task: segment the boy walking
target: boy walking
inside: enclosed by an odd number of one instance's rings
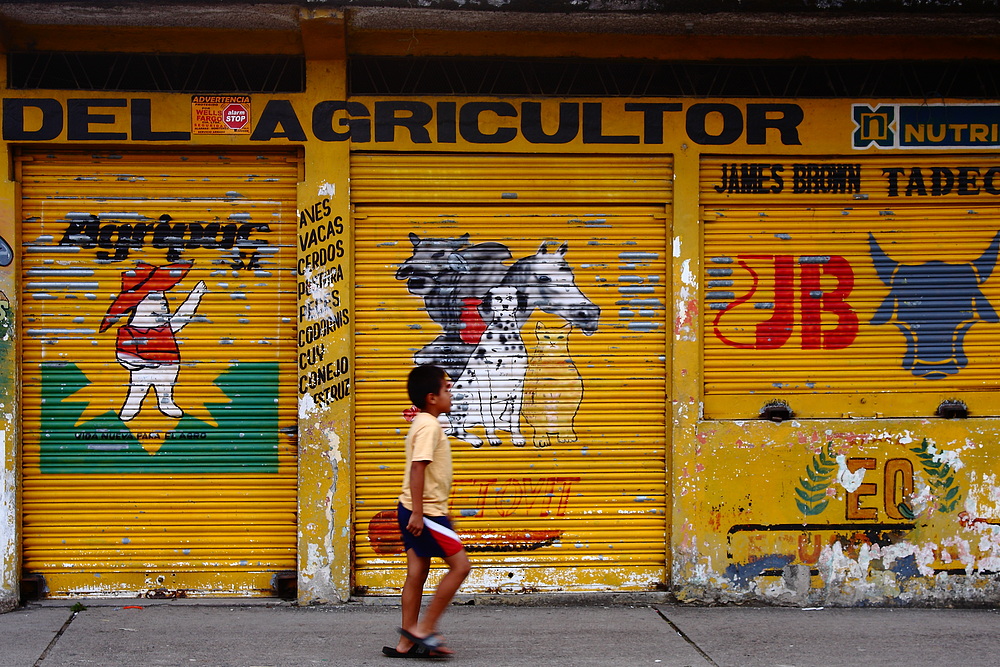
[[[383,654],[392,657],[439,658],[450,657],[452,653],[437,630],[437,623],[471,570],[468,557],[448,518],[448,504],[452,480],[451,446],[437,417],[451,411],[451,384],[442,368],[431,365],[421,365],[411,370],[406,387],[411,401],[420,411],[413,420],[406,438],[406,463],[402,492],[399,497],[398,520],[407,559],[407,573],[401,596],[402,621],[399,642],[395,648],[383,647]],[[443,558],[450,569],[440,583],[422,618],[420,612],[423,588],[428,575],[432,556]]]

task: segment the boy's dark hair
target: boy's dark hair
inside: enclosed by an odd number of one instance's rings
[[[440,367],[428,364],[415,367],[409,374],[407,384],[408,395],[412,403],[419,409],[424,410],[426,405],[426,398],[428,394],[437,394],[448,380],[446,372]]]

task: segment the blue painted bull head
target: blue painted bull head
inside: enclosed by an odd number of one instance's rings
[[[959,372],[968,362],[963,346],[966,333],[976,321],[1000,322],[1000,318],[979,287],[991,277],[1000,249],[1000,231],[985,252],[975,261],[957,264],[933,260],[918,265],[904,264],[892,259],[881,249],[873,234],[869,233],[870,254],[878,276],[889,289],[889,293],[869,323],[876,325],[894,323],[906,337],[907,349],[902,365],[916,376],[928,379],[940,379]]]

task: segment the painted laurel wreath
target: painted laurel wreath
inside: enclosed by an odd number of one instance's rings
[[[830,499],[827,491],[835,480],[838,467],[832,447],[832,442],[827,442],[825,447],[815,454],[812,460],[806,467],[806,478],[800,478],[796,490],[796,503],[800,511],[806,515],[818,515],[826,509]]]
[[[942,460],[936,460],[934,454],[929,451],[930,447],[928,441],[925,437],[919,447],[910,448],[917,455],[926,474],[931,491],[938,503],[938,510],[947,513],[954,511],[961,500],[960,488],[955,482],[955,473],[950,464]],[[912,509],[908,516],[904,511],[904,516],[912,517]]]

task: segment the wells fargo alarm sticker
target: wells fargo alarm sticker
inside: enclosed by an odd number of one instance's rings
[[[250,97],[237,95],[231,96],[194,95],[192,99],[192,133],[196,135],[245,134],[250,134],[251,128],[251,110]]]

